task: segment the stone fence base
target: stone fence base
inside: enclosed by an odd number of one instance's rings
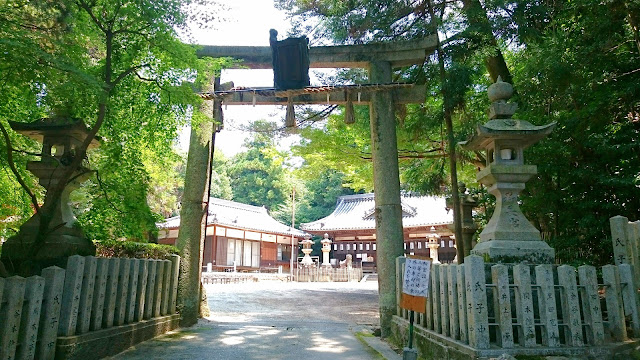
[[[531,348],[517,347],[509,349],[474,349],[468,345],[419,326],[414,326],[414,342],[420,359],[437,360],[482,360],[496,358],[505,353],[514,356],[522,355],[529,356],[555,356],[582,357],[586,359],[611,360],[616,359],[627,359],[624,354],[635,349],[640,345],[640,341],[629,341],[617,343],[610,343],[596,347],[561,347],[555,348],[543,347]],[[401,317],[393,315],[391,342],[402,349],[408,342],[408,333],[409,321]]]
[[[56,346],[55,359],[71,360],[98,359],[117,354],[132,346],[160,335],[177,328],[179,325],[180,314],[174,314],[155,318],[121,326],[116,326],[109,328],[74,336],[58,337]]]

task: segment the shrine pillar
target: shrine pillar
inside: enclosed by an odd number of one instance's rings
[[[382,338],[391,335],[391,329],[392,317],[396,310],[396,295],[395,282],[396,274],[395,259],[403,254],[403,245],[404,237],[403,232],[399,174],[396,126],[393,97],[390,91],[378,91],[372,93],[370,108],[370,125],[374,179],[377,258],[381,334]],[[370,82],[380,84],[392,82],[392,70],[391,63],[386,61],[372,61],[369,66]]]

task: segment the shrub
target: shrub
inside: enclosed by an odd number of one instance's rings
[[[150,243],[144,243],[131,241],[109,240],[102,241],[95,241],[96,249],[96,256],[110,258],[114,257],[133,258],[166,259],[170,259],[170,256],[179,252],[175,246]]]

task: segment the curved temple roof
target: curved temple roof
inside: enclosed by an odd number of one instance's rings
[[[350,195],[339,197],[333,213],[326,217],[313,222],[301,224],[301,229],[307,231],[359,230],[364,229],[375,229],[375,205],[373,192],[368,194]],[[447,211],[445,197],[415,196],[407,194],[402,194],[401,201],[404,228],[448,224],[453,224],[453,211]]]
[[[297,229],[293,229],[289,226],[278,221],[270,216],[265,208],[216,198],[210,198],[209,211],[207,221],[207,225],[221,225],[229,227],[275,234],[286,235],[292,235],[300,237],[304,236],[306,233]],[[157,224],[160,229],[175,228],[180,227],[180,216],[168,218],[165,222]]]

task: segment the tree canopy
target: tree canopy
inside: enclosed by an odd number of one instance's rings
[[[633,219],[640,218],[640,199],[636,194],[640,185],[638,133],[640,129],[639,70],[640,47],[638,27],[640,8],[635,2],[611,2],[595,3],[588,1],[556,2],[490,0],[481,3],[476,0],[449,2],[436,0],[414,1],[323,1],[279,0],[278,5],[290,12],[297,31],[335,43],[357,43],[417,38],[436,33],[440,36],[441,55],[428,57],[423,65],[395,71],[395,79],[427,84],[427,103],[397,111],[401,174],[403,188],[429,193],[440,192],[451,185],[448,181],[449,170],[444,162],[448,140],[443,134],[445,116],[449,111],[453,123],[454,143],[467,138],[478,124],[487,121],[486,87],[499,76],[514,84],[520,109],[515,115],[534,124],[558,123],[556,129],[549,138],[534,146],[525,153],[526,162],[538,165],[539,175],[528,182],[522,197],[524,211],[557,251],[558,259],[565,262],[610,263],[612,253],[608,223],[609,217],[621,214]],[[359,113],[358,121],[350,127],[340,124],[341,114],[331,115],[327,127],[302,130],[303,144],[295,151],[306,159],[308,171],[313,171],[315,164],[325,162],[334,168],[345,167],[349,183],[349,174],[368,174],[367,150],[366,113]],[[480,154],[463,152],[456,155],[461,179],[470,187],[476,186],[473,174],[484,162]],[[402,149],[426,151],[433,156],[404,160]],[[350,159],[348,168],[341,165],[340,150]],[[491,201],[483,200],[491,213]]]

